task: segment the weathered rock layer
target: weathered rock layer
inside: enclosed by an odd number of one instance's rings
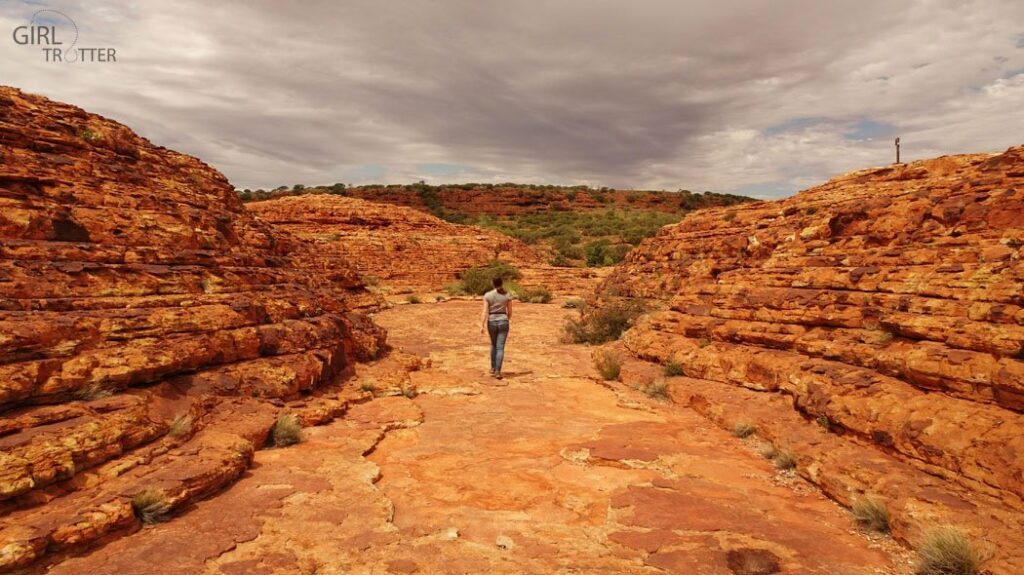
[[[874,445],[928,471],[1019,505],[1024,492],[1024,273],[1024,146],[1000,154],[955,156],[851,173],[785,200],[698,212],[641,244],[602,286],[600,297],[606,304],[618,297],[643,298],[661,309],[643,317],[624,339],[627,348],[643,358],[679,362],[689,375],[754,389],[787,393],[798,410],[833,429]]]
[[[461,272],[497,258],[510,263],[523,272],[526,285],[543,285],[560,293],[580,293],[595,286],[602,275],[601,271],[573,268],[556,268],[543,263],[542,258],[521,241],[497,232],[477,227],[451,223],[413,208],[325,194],[312,194],[251,203],[246,206],[261,219],[313,242],[324,256],[352,264],[366,280],[398,291],[439,290],[458,279]]]
[[[382,332],[354,310],[374,304],[355,273],[335,259],[328,264],[304,244],[249,215],[224,176],[196,159],[151,145],[122,125],[69,106],[0,86],[0,410],[0,569],[25,565],[47,552],[72,549],[138,523],[132,512],[131,497],[146,486],[162,490],[173,508],[216,489],[241,474],[277,417],[281,399],[298,398],[332,379],[356,358],[375,355],[383,344]]]

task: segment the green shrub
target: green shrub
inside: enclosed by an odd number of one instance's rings
[[[545,287],[540,286],[533,288],[521,288],[519,291],[519,300],[530,303],[549,303],[552,299],[552,293]]]
[[[890,530],[888,510],[884,502],[877,498],[869,496],[864,496],[854,501],[851,510],[855,520],[862,528],[881,533],[888,533]]]
[[[633,304],[616,304],[594,309],[584,314],[578,319],[568,319],[563,330],[566,340],[573,343],[582,343],[597,344],[604,343],[618,339],[643,309]]]
[[[171,509],[171,504],[168,497],[163,491],[153,488],[145,488],[132,497],[131,503],[134,514],[142,523],[151,524],[166,520],[168,514]]]
[[[448,295],[453,296],[467,295],[461,283],[459,282],[454,282],[444,286],[445,291]]]
[[[946,525],[932,528],[926,532],[917,551],[919,560],[916,575],[975,575],[979,573],[982,563],[988,558],[988,554],[975,546],[961,530],[953,526]]]
[[[663,371],[665,376],[672,377],[685,375],[684,367],[678,362],[670,358],[663,366]]]
[[[588,267],[597,267],[613,265],[622,261],[629,250],[631,246],[618,244],[614,245],[607,239],[601,239],[587,243],[583,247],[583,249]]]
[[[410,304],[418,304],[422,303],[422,301],[417,295],[413,294],[412,294],[408,296],[407,295],[406,301]]]
[[[85,140],[89,142],[97,142],[103,140],[103,135],[99,132],[90,128],[83,128],[79,133],[80,137]]]
[[[598,372],[604,380],[616,380],[620,376],[621,370],[621,360],[618,355],[610,352],[599,352],[594,359],[594,365]]]
[[[302,440],[302,424],[294,414],[283,414],[279,416],[271,430],[271,441],[274,447],[284,447],[298,443]]]
[[[585,303],[582,299],[576,298],[570,298],[563,303],[562,307],[568,309],[584,309]]]
[[[752,435],[756,432],[756,427],[748,422],[737,422],[732,430],[732,434],[736,437],[741,438],[746,438]]]
[[[522,277],[521,272],[510,264],[497,260],[493,260],[487,264],[483,266],[469,268],[460,274],[460,279],[458,283],[458,289],[467,295],[482,295],[492,289],[493,278],[500,277],[507,283]]]

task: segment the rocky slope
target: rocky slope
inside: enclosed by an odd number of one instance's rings
[[[848,513],[788,472],[779,472],[747,446],[693,412],[594,381],[587,347],[559,343],[559,325],[572,311],[544,305],[522,305],[516,313],[503,382],[484,377],[487,341],[469,327],[479,311],[474,301],[452,301],[434,305],[397,306],[374,317],[388,329],[391,344],[431,358],[430,366],[408,374],[418,393],[383,397],[353,407],[344,419],[308,430],[307,441],[293,447],[256,452],[257,466],[224,495],[201,502],[185,514],[52,568],[51,575],[150,575],[155,571],[186,575],[432,574],[772,575],[908,575],[899,547],[858,534]]]
[[[580,293],[593,288],[603,275],[601,271],[573,268],[555,268],[542,262],[542,258],[522,242],[499,233],[477,227],[451,223],[416,209],[333,195],[311,194],[246,204],[248,208],[261,219],[312,242],[324,257],[351,263],[365,280],[399,292],[422,291],[438,291],[458,279],[460,273],[470,267],[482,265],[495,258],[510,262],[524,273],[523,285],[543,285],[561,294]]]
[[[923,523],[956,519],[967,523],[976,534],[1002,546],[996,533],[1019,532],[1024,491],[1024,260],[1024,146],[1000,154],[953,156],[848,174],[782,201],[701,211],[642,243],[602,286],[597,298],[605,307],[623,298],[644,300],[651,310],[622,338],[626,349],[641,359],[678,363],[687,375],[709,381],[700,388],[688,386],[689,402],[730,426],[768,399],[745,398],[734,387],[780,394],[794,411],[850,444],[869,445],[907,470],[897,472],[862,461],[833,477],[841,448],[808,450],[801,460],[802,473],[817,480],[836,499],[848,503],[861,491],[883,492],[891,502],[899,535],[911,541]],[[808,436],[782,415],[763,416],[763,427],[789,443]],[[946,480],[931,487],[913,478],[913,469]],[[1020,572],[1020,556],[1000,567],[999,572]],[[943,500],[941,484],[957,493]]]
[[[0,569],[27,565],[45,554],[68,551],[139,525],[131,505],[132,496],[147,487],[161,491],[173,511],[239,477],[286,404],[330,382],[357,359],[377,355],[383,344],[383,332],[355,310],[375,304],[354,272],[337,259],[327,263],[304,244],[248,214],[225,177],[198,160],[150,144],[121,125],[71,106],[0,86],[0,410]]]

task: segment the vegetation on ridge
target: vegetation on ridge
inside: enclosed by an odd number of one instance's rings
[[[260,201],[282,197],[311,194],[339,195],[417,208],[450,222],[474,225],[494,230],[520,240],[547,254],[551,265],[600,267],[617,264],[631,248],[666,225],[679,222],[690,211],[705,207],[731,205],[754,201],[750,198],[730,194],[657,191],[629,191],[581,186],[560,186],[468,183],[433,186],[421,182],[408,185],[369,185],[352,187],[339,182],[329,186],[281,186],[273,190],[240,190],[239,195],[243,201]],[[491,201],[475,201],[468,194],[483,194]]]

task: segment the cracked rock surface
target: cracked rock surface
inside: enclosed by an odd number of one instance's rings
[[[744,444],[696,412],[596,382],[587,347],[558,343],[562,321],[571,312],[554,305],[518,305],[513,318],[503,381],[485,376],[487,340],[474,329],[478,310],[476,302],[454,302],[400,306],[375,316],[397,348],[428,358],[428,366],[408,374],[414,393],[385,395],[349,407],[343,419],[306,430],[306,441],[292,447],[257,451],[246,475],[218,497],[202,501],[185,513],[53,567],[51,573],[365,574],[376,573],[663,573],[759,574],[764,573],[878,574],[906,572],[906,564],[892,546],[860,535],[846,512],[797,476],[784,476]]]

